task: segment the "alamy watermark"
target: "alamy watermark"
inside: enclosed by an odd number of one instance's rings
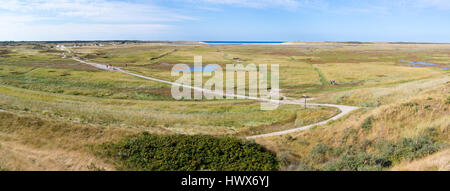
[[[175,77],[179,77],[172,85],[171,92],[174,99],[178,100],[227,99],[251,99],[261,101],[261,110],[273,110],[278,107],[280,98],[279,91],[279,64],[271,64],[269,69],[267,64],[258,64],[260,65],[250,64],[245,65],[239,64],[227,64],[223,69],[220,65],[214,64],[202,65],[202,56],[194,56],[194,67],[190,67],[185,64],[177,64],[172,68],[171,75]],[[202,80],[208,78],[205,82]]]

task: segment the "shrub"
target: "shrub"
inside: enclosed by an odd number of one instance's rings
[[[125,138],[117,143],[106,143],[101,146],[101,154],[114,159],[119,170],[149,170],[153,171],[158,170],[173,170],[186,171],[190,170],[249,171],[274,170],[278,170],[279,164],[274,153],[255,143],[243,141],[237,138],[225,137],[218,138],[210,136],[202,136],[198,135],[194,136],[180,135],[153,135],[146,133],[137,136],[133,136]]]
[[[414,138],[402,138],[396,143],[395,143],[381,139],[375,143],[375,147],[378,152],[370,154],[365,151],[365,146],[362,144],[357,147],[345,146],[334,149],[322,144],[316,145],[312,150],[309,157],[316,163],[323,163],[328,157],[332,155],[338,159],[325,163],[321,169],[321,170],[332,171],[356,171],[367,170],[371,171],[376,170],[381,170],[384,168],[390,167],[394,161],[400,161],[405,159],[410,160],[422,157],[435,152],[439,150],[440,146],[431,138],[437,134],[437,133],[435,128],[427,128],[422,136]]]
[[[387,158],[388,157],[380,156],[375,156],[374,160],[376,165],[380,166],[384,168],[389,167],[392,165],[392,161]]]
[[[309,153],[308,155],[308,159],[313,162],[319,163],[323,163],[327,161],[328,160],[328,156],[333,152],[333,149],[330,147],[322,143],[319,143],[315,145]]]
[[[379,155],[387,157],[391,157],[395,150],[395,143],[394,145],[391,141],[383,140],[385,139],[381,139],[376,142],[375,147],[378,151]]]
[[[409,102],[402,104],[403,106],[410,107],[414,107],[420,105],[418,103],[414,102]]]
[[[429,136],[433,135],[433,128],[430,128],[430,130],[427,130],[423,136],[415,138],[402,138],[395,144],[389,141],[381,140],[376,143],[376,148],[379,152],[380,156],[387,157],[399,161],[403,159],[407,159],[409,160],[419,158],[435,152],[439,150],[439,145]]]
[[[373,116],[371,116],[367,117],[363,122],[362,121],[361,128],[367,130],[371,129],[373,121]]]
[[[434,138],[440,135],[439,134],[439,133],[437,129],[433,127],[429,128],[426,128],[424,131],[423,136],[427,137],[428,138]]]
[[[12,53],[10,50],[6,49],[0,49],[0,57],[5,57],[3,58],[10,57],[8,54]]]
[[[287,165],[290,164],[291,152],[289,151],[282,151],[278,153],[277,156],[278,161],[283,165]]]
[[[439,150],[439,146],[433,140],[426,136],[421,136],[423,137],[413,138],[404,138],[399,141],[396,145],[395,150],[393,153],[393,157],[397,159],[407,159],[409,160],[425,156],[429,154],[431,154]]]
[[[446,101],[445,99],[445,104],[450,104],[450,95],[449,97],[447,97]]]
[[[340,142],[343,143],[347,142],[349,138],[355,139],[357,136],[358,131],[354,128],[353,127],[349,127],[349,128],[344,129],[344,134],[341,138]]]
[[[387,165],[386,163],[390,164],[388,159],[377,157],[373,155],[366,153],[362,151],[354,154],[345,154],[338,159],[338,160],[325,164],[322,170],[329,171],[369,171],[382,170],[383,166],[383,165]]]

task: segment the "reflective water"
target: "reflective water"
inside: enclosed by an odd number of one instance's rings
[[[424,62],[416,62],[404,60],[401,60],[402,62],[412,64],[427,65],[432,66],[433,65],[437,65],[435,64]]]
[[[219,67],[216,65],[206,65],[208,66],[196,67],[188,67],[187,69],[183,70],[180,71],[208,71],[212,72],[214,71]]]

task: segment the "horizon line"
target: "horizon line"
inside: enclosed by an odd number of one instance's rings
[[[278,43],[301,42],[313,42],[336,43],[391,43],[420,44],[450,44],[450,42],[441,42],[419,41],[311,41],[291,40],[285,41],[279,40],[281,41],[273,40],[2,40],[0,43],[11,42],[42,42],[57,43],[80,42],[190,42],[219,43],[223,42],[224,43],[230,43],[237,42],[235,43],[246,42],[259,42]]]

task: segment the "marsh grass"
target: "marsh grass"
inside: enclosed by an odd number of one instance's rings
[[[10,87],[0,87],[1,96],[0,105],[1,109],[35,113],[48,117],[85,123],[91,123],[108,126],[115,126],[144,129],[156,133],[167,132],[191,134],[232,134],[246,127],[255,127],[265,125],[270,125],[280,121],[284,121],[292,115],[296,113],[299,108],[290,106],[280,106],[279,109],[271,111],[261,111],[259,102],[243,100],[239,102],[233,101],[213,101],[209,102],[181,101],[169,104],[165,101],[153,101],[121,100],[97,98],[93,98],[84,96],[64,95],[62,96],[57,94],[38,92]]]

